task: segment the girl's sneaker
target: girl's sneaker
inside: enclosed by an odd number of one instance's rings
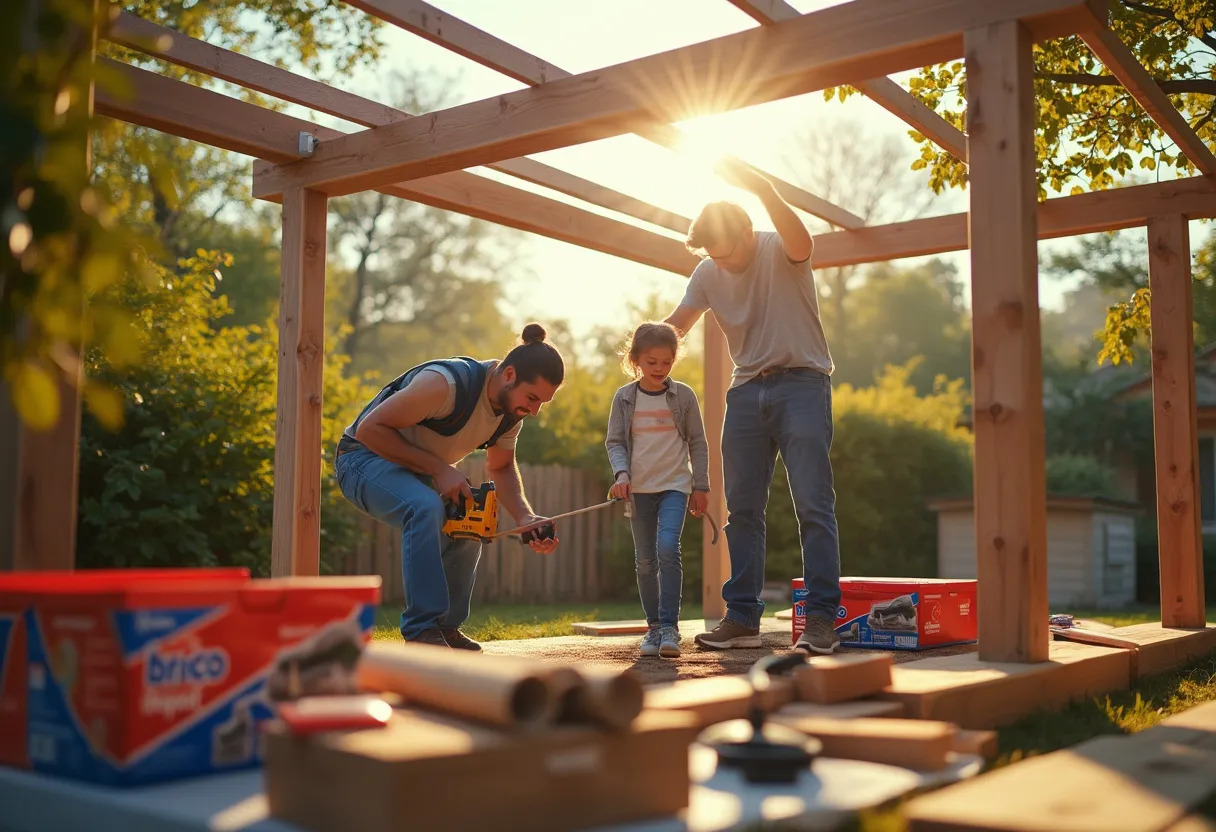
[[[663,657],[670,658],[680,657],[681,652],[679,644],[680,640],[680,636],[677,628],[672,626],[661,627],[660,634],[660,640],[658,650],[658,654]]]
[[[660,629],[652,626],[642,640],[640,646],[640,651],[642,656],[659,656],[661,651],[661,636]]]

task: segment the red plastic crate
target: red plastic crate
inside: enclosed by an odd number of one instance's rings
[[[191,569],[186,567],[165,569],[115,569],[74,571],[33,571],[0,573],[0,764],[29,767],[27,748],[27,640],[24,614],[32,599],[39,596],[94,591],[107,587],[147,581],[251,580],[248,568]]]

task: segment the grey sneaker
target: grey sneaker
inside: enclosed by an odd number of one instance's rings
[[[822,616],[807,616],[806,627],[796,643],[794,648],[809,653],[830,654],[834,652],[841,642],[834,629],[832,621]]]
[[[668,658],[674,658],[681,656],[681,650],[679,645],[680,639],[680,635],[678,629],[672,626],[668,626],[660,628],[660,636],[659,655]]]
[[[719,624],[711,632],[695,635],[695,640],[700,646],[716,649],[745,648],[757,648],[762,646],[759,628],[748,628],[727,618],[723,618]]]
[[[661,647],[661,633],[659,627],[651,627],[640,643],[640,651],[642,656],[647,656],[651,657],[660,655]]]

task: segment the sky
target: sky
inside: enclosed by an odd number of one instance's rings
[[[730,152],[770,172],[793,179],[788,164],[792,137],[802,130],[829,129],[842,118],[860,123],[867,135],[898,137],[910,163],[917,151],[904,123],[862,96],[827,103],[820,92],[682,124],[698,152],[684,156],[631,135],[537,154],[534,158],[691,218],[710,199],[730,198],[745,205],[758,229],[772,227],[757,199],[717,178],[709,169],[708,157]],[[725,0],[616,0],[609,4],[570,3],[565,0],[431,0],[437,7],[570,72],[583,72],[746,29],[757,24]],[[543,319],[546,312],[567,318],[576,334],[601,325],[629,328],[629,303],[642,304],[653,294],[672,307],[683,295],[685,280],[680,276],[529,234],[521,250],[521,278],[506,282],[507,314],[516,321]],[[411,69],[454,79],[454,105],[522,89],[522,84],[392,26],[384,26],[385,48],[376,69],[360,71],[334,85],[386,103],[398,98],[393,71]],[[1045,308],[1059,308],[1067,283],[1041,280],[1040,301]],[[945,195],[933,209],[934,214],[966,210],[965,192],[956,190]],[[474,171],[569,202],[568,198],[485,169]],[[965,284],[969,273],[966,251],[941,257],[955,263]],[[791,4],[803,12],[836,4],[819,0],[798,0]],[[1041,255],[1068,242],[1041,244]],[[580,202],[579,206],[629,220]]]

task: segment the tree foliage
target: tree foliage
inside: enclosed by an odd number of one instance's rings
[[[146,279],[128,278],[112,291],[115,301],[131,312],[145,357],[138,365],[118,368],[102,350],[89,351],[86,372],[120,390],[125,417],[120,431],[111,431],[92,418],[84,419],[81,442],[78,565],[85,566],[243,565],[265,574],[269,562],[273,491],[277,358],[277,329],[273,320],[249,326],[216,326],[231,310],[226,297],[216,291],[232,258],[218,252],[200,250],[171,270],[146,262]],[[330,454],[346,420],[370,392],[343,375],[345,359],[333,351],[336,333],[327,335],[323,396],[323,450],[326,462],[322,505],[323,557],[345,550],[352,523],[329,474]]]
[[[0,376],[8,384],[18,416],[33,429],[50,428],[60,416],[60,379],[76,384],[83,344],[89,340],[109,351],[117,363],[134,359],[128,318],[119,307],[94,298],[122,276],[134,241],[117,225],[116,214],[102,193],[90,186],[88,154],[93,24],[91,0],[21,0],[6,7],[4,25],[0,27],[0,227]],[[112,391],[90,381],[83,390],[86,404],[104,419],[116,412]]]

